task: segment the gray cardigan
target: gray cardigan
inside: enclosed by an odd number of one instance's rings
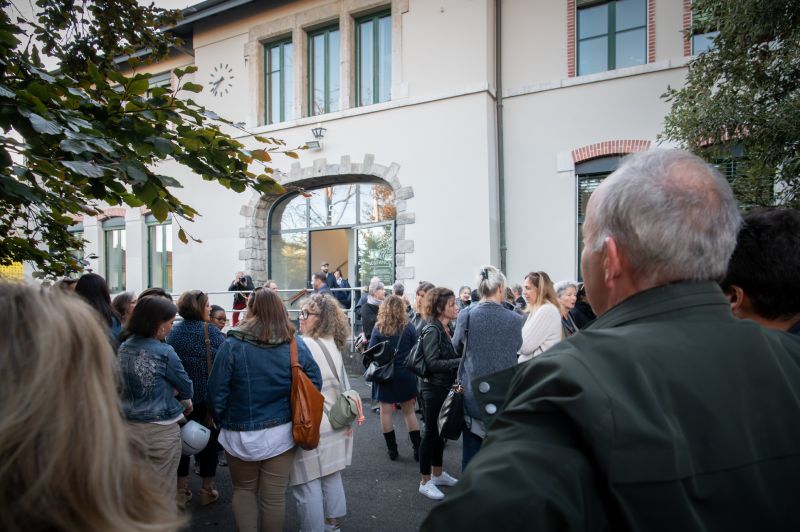
[[[452,341],[457,354],[465,357],[460,376],[465,396],[465,409],[468,416],[481,419],[483,416],[474,397],[471,381],[482,376],[494,373],[517,365],[517,353],[522,343],[522,328],[525,320],[523,316],[504,308],[499,304],[488,300],[473,304],[459,312]],[[463,353],[467,318],[469,314],[469,328],[467,344],[467,354]]]

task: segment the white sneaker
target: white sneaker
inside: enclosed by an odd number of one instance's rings
[[[454,486],[459,481],[447,473],[443,471],[441,475],[437,476],[433,475],[431,476],[431,480],[435,485],[440,486]]]
[[[419,490],[420,493],[429,498],[435,500],[440,500],[444,498],[444,494],[438,489],[434,482],[429,481],[425,484],[420,483]]]

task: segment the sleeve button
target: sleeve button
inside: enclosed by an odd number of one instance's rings
[[[481,393],[487,393],[490,391],[490,387],[489,383],[485,382],[480,382],[478,388]]]

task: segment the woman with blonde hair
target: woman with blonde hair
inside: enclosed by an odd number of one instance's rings
[[[225,450],[233,485],[233,511],[237,529],[243,532],[257,531],[260,518],[260,531],[282,531],[285,517],[285,496],[296,448],[292,433],[292,415],[290,401],[292,344],[296,342],[298,361],[303,371],[318,389],[322,384],[320,370],[303,340],[295,337],[295,330],[278,295],[271,290],[253,291],[250,300],[251,309],[246,319],[228,333],[228,337],[217,352],[208,382],[207,401],[217,423],[221,428],[218,440]]]
[[[347,513],[345,494],[340,471],[351,464],[353,448],[353,431],[349,428],[333,429],[327,416],[323,415],[320,430],[320,442],[316,450],[297,450],[289,482],[297,505],[302,530],[312,532],[327,530],[338,530],[339,522]],[[349,326],[345,313],[335,298],[329,294],[315,294],[305,301],[300,311],[300,330],[311,353],[321,372],[325,411],[329,411],[341,392],[351,388],[344,366],[342,353],[349,336]]]
[[[376,396],[380,406],[380,416],[382,432],[385,439],[390,460],[396,460],[399,456],[392,419],[394,403],[400,405],[412,445],[414,459],[419,462],[419,449],[421,441],[419,426],[414,410],[415,399],[417,395],[416,377],[405,368],[404,362],[410,351],[417,341],[418,335],[413,325],[409,322],[405,302],[400,296],[392,295],[385,299],[379,310],[375,327],[370,342],[371,347],[381,342],[388,341],[384,349],[388,349],[395,353],[393,376],[389,381],[373,383],[376,388]]]
[[[525,278],[523,286],[523,294],[527,303],[526,310],[528,315],[522,330],[523,343],[519,351],[519,363],[525,362],[544,352],[562,339],[561,318],[560,305],[551,280],[547,273],[541,271],[528,273]]]
[[[5,317],[0,328],[0,462],[0,530],[12,532],[33,530],[132,531],[176,531],[186,523],[177,513],[173,500],[152,489],[159,481],[147,465],[141,445],[132,437],[122,416],[117,389],[116,359],[106,333],[106,326],[91,307],[80,299],[59,290],[42,290],[20,284],[0,284],[0,309]]]

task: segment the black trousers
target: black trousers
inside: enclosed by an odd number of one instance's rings
[[[422,397],[423,417],[425,421],[420,451],[420,474],[430,476],[432,467],[441,467],[443,462],[444,440],[439,436],[437,424],[438,415],[444,401],[450,389],[424,382],[421,384],[420,395]]]
[[[218,430],[212,430],[208,443],[204,449],[194,457],[200,466],[200,476],[206,478],[215,476],[218,462],[217,453],[217,444]],[[194,404],[194,409],[187,419],[202,423],[205,419],[208,408],[205,402]],[[185,477],[189,475],[190,455],[181,455],[177,473],[178,477]]]

